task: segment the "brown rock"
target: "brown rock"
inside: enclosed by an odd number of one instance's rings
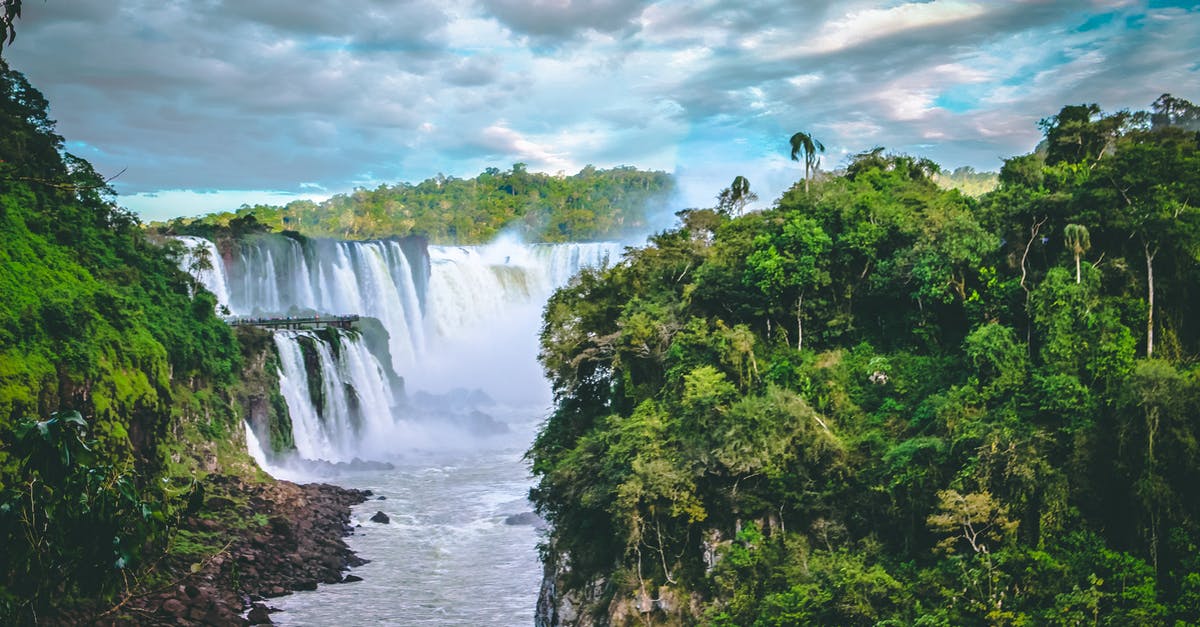
[[[161,604],[159,611],[162,613],[174,616],[180,616],[184,614],[187,609],[183,602],[174,598],[169,598]]]
[[[251,625],[266,624],[272,624],[268,609],[264,604],[258,603],[254,603],[247,616],[248,621]]]

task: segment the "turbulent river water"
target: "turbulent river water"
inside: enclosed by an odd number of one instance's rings
[[[481,247],[438,247],[408,240],[346,242],[263,236],[221,250],[207,239],[181,238],[191,250],[205,249],[213,267],[197,270],[197,277],[234,316],[267,317],[354,314],[370,318],[359,332],[332,336],[311,331],[275,331],[282,389],[291,419],[296,451],[285,455],[266,454],[266,425],[247,425],[248,449],[271,475],[296,481],[321,481],[373,491],[375,497],[354,509],[350,547],[371,562],[352,571],[361,582],[330,585],[269,601],[284,611],[271,616],[278,625],[532,625],[541,572],[537,549],[542,527],[526,497],[533,482],[523,455],[550,406],[549,388],[536,362],[538,319],[547,296],[579,270],[615,261],[621,247],[612,243],[539,245],[503,242]],[[370,520],[378,511],[390,518],[386,524]],[[194,252],[182,261],[196,271]]]
[[[361,525],[348,540],[352,549],[372,562],[351,572],[364,578],[361,582],[320,586],[317,590],[274,599],[269,603],[284,610],[272,618],[281,625],[531,625],[541,575],[536,548],[539,531],[531,524],[507,524],[505,520],[531,510],[526,497],[531,482],[522,455],[533,426],[529,410],[509,417],[514,422],[526,422],[511,437],[458,450],[411,451],[395,460],[393,470],[341,474],[328,480],[343,486],[369,489],[386,500],[370,500],[354,509],[352,524]],[[391,519],[389,524],[371,523],[370,517],[381,510]]]

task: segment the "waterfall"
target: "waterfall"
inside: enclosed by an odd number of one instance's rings
[[[524,244],[504,239],[485,246],[427,246],[418,238],[348,242],[264,234],[221,245],[229,248],[223,256],[212,242],[196,237],[179,237],[189,248],[207,247],[213,268],[196,276],[235,316],[291,316],[356,314],[379,322],[363,321],[362,332],[276,330],[274,338],[280,359],[280,385],[291,419],[296,452],[301,458],[345,461],[370,455],[387,456],[408,433],[400,423],[413,418],[397,382],[437,394],[468,386],[504,401],[542,400],[549,393],[536,362],[538,324],[545,299],[581,269],[616,262],[622,249],[615,243]],[[188,270],[191,256],[180,264]]]
[[[209,249],[214,270],[195,275],[236,316],[247,317],[328,314],[354,314],[378,319],[387,331],[393,368],[398,371],[413,365],[425,349],[423,301],[428,272],[428,261],[422,244],[415,239],[354,242],[314,239],[299,239],[278,235],[253,235],[234,243],[228,255],[220,255],[213,242],[197,237],[179,236],[189,249],[199,245]],[[180,265],[189,271],[194,256],[188,255]]]
[[[424,349],[424,341],[419,280],[424,273],[426,264],[423,254],[399,240],[348,242],[329,240],[301,240],[278,236],[262,236],[241,243],[236,261],[229,270],[231,309],[235,315],[293,315],[301,313],[352,314],[379,319],[389,334],[389,347],[395,370],[411,365]]]
[[[363,443],[382,444],[393,434],[396,399],[386,369],[368,349],[357,333],[330,329],[327,336],[311,331],[277,331],[273,337],[280,357],[280,388],[289,409],[297,452],[302,458],[334,461],[348,461],[360,455]]]
[[[181,268],[191,273],[205,288],[216,296],[218,303],[224,305],[229,305],[229,288],[225,270],[225,265],[214,243],[204,238],[188,236],[181,236],[176,238],[186,246],[187,250],[180,263]],[[197,251],[201,249],[206,250],[209,268],[203,269],[195,268],[197,257]]]
[[[429,304],[429,314],[434,333],[441,338],[455,338],[472,329],[478,328],[515,307],[531,304],[541,306],[553,290],[566,284],[569,279],[583,267],[597,267],[619,258],[621,246],[613,243],[521,244],[503,240],[485,246],[467,247],[429,246],[431,268]]]
[[[543,407],[551,396],[537,360],[541,309],[554,289],[563,285],[582,268],[617,261],[621,247],[613,243],[525,244],[503,240],[488,245],[471,247],[429,246],[430,274],[427,302],[427,332],[437,348],[424,355],[419,368],[406,376],[412,387],[447,394],[462,386],[480,389],[501,403]]]

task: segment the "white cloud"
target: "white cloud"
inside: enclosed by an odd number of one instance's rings
[[[503,121],[483,129],[481,145],[493,150],[495,154],[506,155],[520,162],[524,162],[539,170],[556,171],[577,169],[578,165],[569,160],[568,153],[561,150],[563,142],[553,143],[533,140],[507,126]]]
[[[915,2],[887,8],[873,8],[850,12],[839,19],[824,24],[818,36],[810,40],[804,40],[787,51],[791,54],[807,55],[836,52],[876,39],[884,38],[901,32],[923,28],[944,26],[983,15],[986,11],[985,4],[977,2],[962,2],[954,0],[935,0],[931,2]]]

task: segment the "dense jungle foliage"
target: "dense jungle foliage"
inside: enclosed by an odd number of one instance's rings
[[[968,166],[963,166],[950,171],[939,171],[932,176],[933,180],[941,186],[948,189],[957,189],[967,196],[977,197],[994,190],[999,185],[998,172],[979,172]]]
[[[134,216],[116,206],[106,181],[85,161],[65,152],[42,95],[0,59],[0,547],[0,624],[29,623],[49,606],[61,606],[78,597],[102,598],[143,582],[143,566],[165,551],[173,521],[187,508],[199,464],[230,453],[239,434],[229,396],[243,359],[231,329],[214,315],[215,299],[176,266],[183,247],[152,244]]]
[[[658,234],[611,269],[584,273],[553,297],[545,311],[541,358],[556,392],[556,407],[528,453],[539,481],[531,496],[554,527],[545,556],[560,567],[560,594],[598,595],[590,609],[617,622],[731,625],[1200,625],[1200,108],[1164,95],[1149,112],[1104,114],[1096,106],[1069,106],[1041,123],[1045,139],[1034,153],[1006,160],[996,190],[977,199],[934,185],[935,163],[876,150],[855,156],[843,170],[789,190],[768,210],[733,219],[726,210],[683,211],[682,227]]]
[[[674,190],[673,178],[667,173],[622,167],[605,170],[589,166],[572,176],[528,172],[521,162],[504,172],[492,167],[470,180],[439,175],[416,184],[402,183],[336,195],[318,204],[304,199],[282,206],[244,206],[236,211],[214,214],[195,220],[179,219],[156,226],[175,233],[205,235],[205,228],[229,226],[231,221],[253,218],[272,231],[295,231],[306,236],[345,239],[375,239],[395,236],[418,235],[440,244],[479,244],[489,242],[502,231],[515,233],[527,241],[554,242],[611,239],[646,230],[647,208],[664,202]]]

